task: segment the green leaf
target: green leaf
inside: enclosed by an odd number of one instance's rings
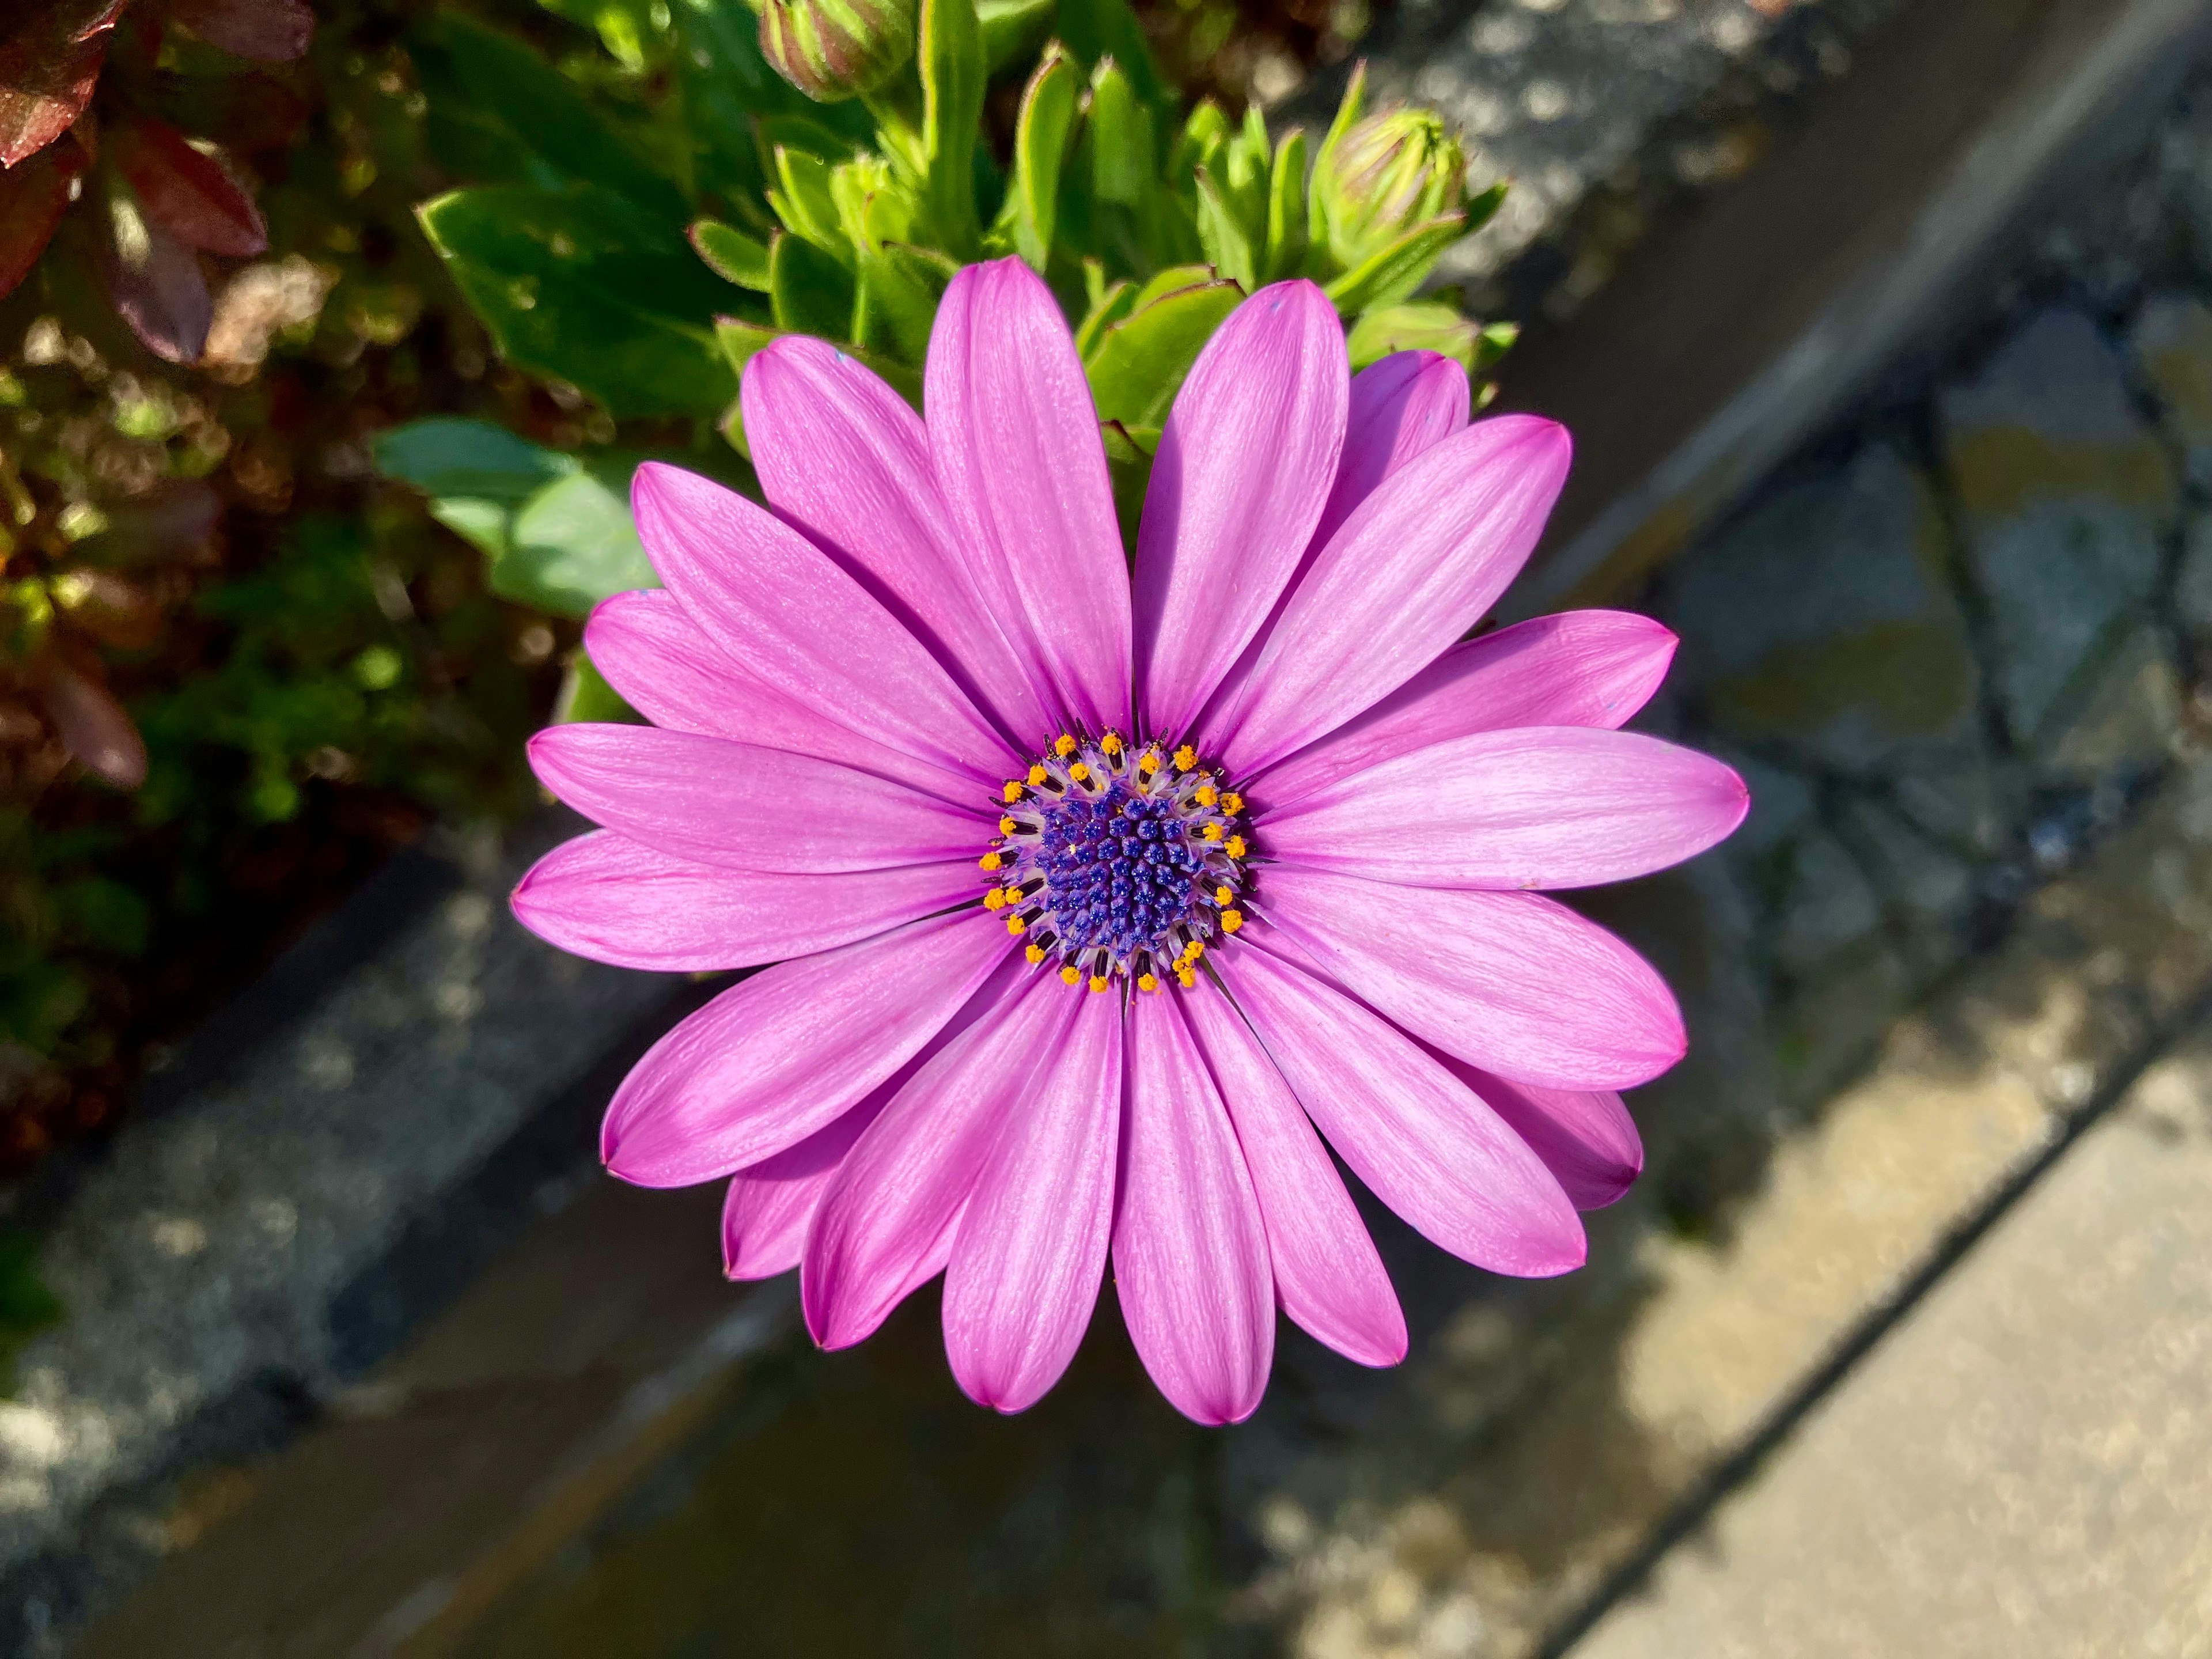
[[[784,145],[776,145],[770,157],[776,183],[768,198],[785,228],[848,268],[853,261],[853,246],[841,224],[837,202],[830,188],[831,165],[817,155]]]
[[[555,701],[552,719],[555,724],[581,722],[617,723],[636,722],[640,718],[598,671],[580,645],[568,656],[562,684]]]
[[[1109,58],[1120,66],[1140,99],[1163,118],[1171,117],[1177,100],[1152,52],[1142,26],[1127,0],[1059,0],[1056,34],[1082,67],[1090,71]]]
[[[771,236],[769,264],[770,300],[777,326],[787,331],[811,334],[835,341],[848,337],[854,315],[854,288],[852,275],[844,266],[805,240],[781,230]]]
[[[1338,108],[1316,156],[1308,186],[1308,231],[1310,246],[1324,246],[1328,240],[1327,216],[1322,198],[1321,181],[1340,142],[1358,119],[1364,106],[1366,74],[1366,63],[1363,58],[1353,66]]]
[[[523,41],[450,11],[431,17],[412,53],[433,106],[465,112],[471,128],[508,141],[515,149],[540,159],[562,177],[611,189],[654,217],[682,217],[685,209],[678,186],[650,167],[592,109],[576,87]],[[517,175],[504,167],[491,176],[510,179]]]
[[[760,293],[769,292],[768,248],[764,242],[732,226],[713,219],[701,219],[691,225],[686,235],[707,266],[731,283]]]
[[[1233,208],[1227,204],[1210,173],[1202,168],[1197,174],[1197,228],[1201,246],[1212,266],[1249,292],[1257,288],[1258,258],[1248,228]]]
[[[1307,246],[1307,213],[1305,191],[1307,145],[1304,132],[1294,129],[1284,137],[1274,155],[1270,181],[1262,282],[1275,282],[1295,275],[1302,266]]]
[[[1217,281],[1216,273],[1209,265],[1198,264],[1172,265],[1158,271],[1138,289],[1133,309],[1140,309],[1170,295]]]
[[[995,76],[1038,49],[1051,33],[1058,0],[978,0],[977,11],[984,58],[989,76]]]
[[[1131,80],[1115,62],[1102,62],[1092,78],[1090,122],[1092,140],[1093,190],[1099,200],[1139,210],[1157,185],[1151,112],[1144,106]]]
[[[1118,420],[1102,423],[1101,434],[1109,468],[1109,480],[1126,556],[1133,562],[1141,515],[1160,433],[1158,427],[1131,427]]]
[[[975,158],[986,77],[981,37],[974,0],[921,0],[917,64],[924,95],[924,149],[926,194],[939,243],[958,258],[972,258],[980,251],[981,229],[976,210]]]
[[[1325,290],[1342,317],[1352,319],[1375,307],[1391,304],[1414,293],[1446,250],[1469,232],[1465,215],[1455,211],[1419,225],[1358,266],[1327,283]]]
[[[1008,198],[1014,246],[1028,264],[1041,274],[1046,270],[1055,232],[1061,171],[1080,88],[1079,75],[1071,60],[1056,46],[1049,47],[1025,87],[1016,125],[1013,182]]]
[[[1171,291],[1103,330],[1085,368],[1102,421],[1119,421],[1130,428],[1163,424],[1176,394],[1203,345],[1245,295],[1232,282],[1210,282]]]
[[[1126,317],[1135,308],[1139,294],[1137,284],[1126,281],[1117,281],[1109,287],[1102,287],[1093,297],[1089,309],[1074,335],[1079,356],[1088,360],[1104,330]],[[1085,264],[1096,267],[1097,261],[1087,261]]]
[[[510,362],[574,382],[617,416],[718,413],[734,391],[726,364],[713,343],[707,319],[726,301],[726,292],[668,226],[642,220],[620,199],[588,186],[556,191],[502,186],[451,192],[418,210],[426,232],[471,305]]]
[[[508,550],[492,562],[489,586],[501,596],[560,616],[583,617],[599,601],[615,592],[659,585],[640,542],[629,504],[628,489],[635,459],[604,457],[538,492],[513,518]]]
[[[1483,372],[1500,357],[1517,337],[1517,329],[1510,323],[1485,325],[1462,316],[1455,307],[1440,301],[1420,301],[1370,308],[1349,330],[1347,343],[1352,368],[1358,370],[1395,352],[1417,349],[1434,351],[1457,361],[1473,375]]]
[[[574,457],[539,446],[489,422],[461,417],[431,416],[386,430],[372,439],[372,455],[379,471],[434,497],[469,497],[508,507],[517,506],[547,484],[575,472],[579,465]]]
[[[959,266],[942,254],[902,244],[892,243],[863,252],[854,332],[860,346],[905,363],[920,364],[924,361],[939,300]]]

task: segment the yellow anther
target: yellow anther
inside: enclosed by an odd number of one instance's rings
[[[1194,963],[1203,954],[1206,947],[1202,941],[1193,940],[1187,945],[1185,953],[1187,960]]]
[[[1033,965],[1042,962],[1047,954],[1043,947],[1033,944],[1025,947],[1024,955],[1026,960]]]
[[[1000,821],[1000,830],[1002,835],[1011,836],[1016,832],[1019,827],[1018,822],[1011,817],[1003,817]]]
[[[1220,804],[1224,811],[1232,816],[1241,812],[1244,804],[1242,796],[1232,792],[1222,796]]]
[[[1158,989],[1158,981],[1152,974],[1147,972],[1139,976],[1137,988],[1141,991],[1149,993]]]
[[[1020,915],[1008,917],[1006,927],[1010,934],[1018,936],[1025,932],[1027,924]]]
[[[1064,982],[1072,987],[1079,983],[1083,977],[1079,969],[1071,964],[1063,968],[1060,975]]]
[[[1019,800],[1024,791],[1024,785],[1018,781],[1010,781],[1004,785],[1003,798],[1007,804],[1012,804]]]
[[[1027,775],[1029,784],[1032,787],[1042,787],[1046,781],[1048,775],[1047,769],[1042,763],[1032,765]]]
[[[1243,924],[1244,919],[1241,912],[1232,908],[1221,912],[1220,923],[1224,932],[1232,934],[1237,932]]]
[[[1147,775],[1157,773],[1162,763],[1158,754],[1149,750],[1140,756],[1138,763],[1139,771]]]
[[[1186,969],[1178,971],[1177,977],[1184,989],[1194,989],[1196,981],[1195,973],[1192,970]]]
[[[1013,885],[1009,885],[1000,890],[1002,902],[1009,905],[1019,902],[1023,896],[1019,888]]]
[[[1202,786],[1194,792],[1193,799],[1201,806],[1210,808],[1215,805],[1218,798],[1217,791],[1210,784]]]
[[[1234,889],[1225,884],[1217,886],[1214,896],[1218,904],[1227,905],[1233,902],[1235,896]]]
[[[1073,781],[1079,783],[1087,781],[1090,775],[1089,769],[1083,763],[1078,762],[1070,768],[1070,776]]]
[[[1184,744],[1175,750],[1174,760],[1178,770],[1187,772],[1196,767],[1198,757],[1194,748],[1188,744]]]
[[[994,872],[1001,867],[1002,860],[999,853],[994,850],[983,855],[979,861],[980,867],[986,872]]]
[[[1105,992],[1109,988],[1109,981],[1107,976],[1093,975],[1090,980],[1090,988],[1094,994]]]
[[[1225,844],[1225,850],[1232,859],[1241,859],[1246,854],[1247,844],[1241,836],[1231,836]]]
[[[1201,835],[1206,842],[1220,842],[1224,833],[1222,825],[1210,823],[1202,827]]]
[[[995,911],[1003,908],[1006,902],[1002,891],[994,888],[984,896],[983,902],[987,909]]]
[[[1100,746],[1103,753],[1111,757],[1119,756],[1126,746],[1118,733],[1109,732],[1101,738]]]
[[[1054,749],[1056,755],[1063,758],[1074,752],[1079,745],[1076,738],[1069,734],[1062,733],[1054,741]]]

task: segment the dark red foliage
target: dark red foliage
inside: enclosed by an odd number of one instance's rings
[[[192,246],[228,257],[249,258],[267,250],[265,224],[250,194],[221,161],[192,147],[177,130],[151,118],[139,118],[112,131],[108,142],[112,159],[149,216]]]

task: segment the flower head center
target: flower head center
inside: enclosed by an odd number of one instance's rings
[[[1187,745],[1170,753],[1156,744],[1133,748],[1111,732],[1094,740],[1064,735],[1003,793],[1000,835],[981,863],[992,884],[986,906],[1006,911],[1009,932],[1025,937],[1031,963],[1057,958],[1063,980],[1103,991],[1116,975],[1152,991],[1173,974],[1188,986],[1206,945],[1243,923],[1236,906],[1251,848],[1239,823],[1243,804]]]

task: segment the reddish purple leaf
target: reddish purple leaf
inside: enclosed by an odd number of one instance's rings
[[[212,315],[212,301],[195,252],[140,207],[127,192],[119,191],[109,201],[110,234],[101,252],[104,273],[114,307],[149,349],[171,362],[191,362],[201,356]]]
[[[171,126],[143,117],[110,133],[109,149],[149,215],[186,242],[216,254],[249,258],[267,250],[266,226],[251,196],[222,161],[197,149]]]
[[[40,154],[0,173],[0,298],[12,291],[33,269],[69,204],[72,168],[63,166],[53,155]]]
[[[11,0],[9,18],[0,25],[0,167],[12,167],[58,138],[84,111],[96,83],[111,33],[125,0]]]
[[[134,790],[144,782],[148,756],[142,738],[130,717],[103,685],[71,668],[56,665],[39,686],[40,696],[60,739],[71,756],[103,780],[121,789]]]
[[[209,44],[239,56],[264,61],[283,61],[299,58],[306,52],[313,29],[313,15],[303,0],[172,0],[171,14]]]

